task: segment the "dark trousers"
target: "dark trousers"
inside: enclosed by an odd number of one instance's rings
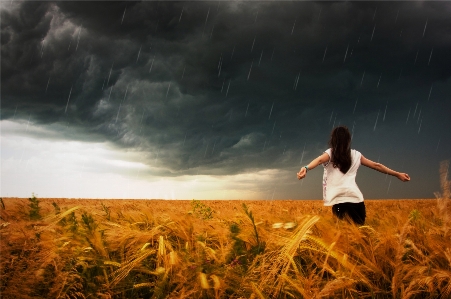
[[[366,212],[364,202],[356,203],[350,203],[347,202],[338,204],[332,206],[332,211],[335,216],[340,219],[343,219],[348,218],[358,225],[364,225],[366,216]]]

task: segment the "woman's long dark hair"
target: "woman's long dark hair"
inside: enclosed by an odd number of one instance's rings
[[[334,168],[339,168],[341,172],[345,174],[350,168],[352,163],[351,152],[351,136],[349,131],[346,126],[339,126],[334,128],[332,132],[330,137],[329,144],[332,150],[332,155],[331,159]]]

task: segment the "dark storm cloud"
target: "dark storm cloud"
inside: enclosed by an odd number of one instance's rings
[[[13,2],[2,9],[1,33],[2,41],[2,119],[21,118],[44,124],[59,123],[74,127],[85,135],[85,141],[109,140],[126,149],[144,151],[147,164],[160,166],[164,175],[197,174],[230,174],[268,168],[293,169],[325,150],[329,132],[333,125],[344,124],[354,129],[354,144],[371,158],[414,172],[416,168],[407,164],[428,152],[430,167],[434,172],[439,160],[447,157],[451,144],[443,128],[449,128],[451,57],[451,4],[445,2],[183,2]],[[396,151],[409,151],[410,158],[395,159]]]

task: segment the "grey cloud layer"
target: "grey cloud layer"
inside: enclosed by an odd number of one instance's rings
[[[356,129],[356,145],[373,152],[385,151],[371,134],[377,134],[382,141],[393,139],[393,129],[405,125],[408,110],[412,118],[405,136],[421,129],[428,133],[426,143],[434,143],[441,138],[441,149],[450,149],[450,141],[442,137],[439,128],[451,126],[443,111],[450,110],[451,40],[451,6],[448,2],[416,3],[388,2],[162,2],[21,2],[2,9],[2,71],[2,119],[22,118],[45,124],[60,123],[75,127],[86,134],[86,140],[109,140],[124,148],[146,152],[145,162],[165,169],[159,175],[206,174],[229,174],[268,168],[289,169],[300,162],[303,146],[311,155],[325,148],[331,125],[340,123]],[[406,148],[415,147],[419,142],[417,136],[399,142],[399,146]]]

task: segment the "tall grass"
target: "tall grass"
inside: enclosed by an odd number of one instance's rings
[[[451,254],[449,206],[450,196],[450,182],[447,177],[449,162],[443,162],[440,167],[442,192],[435,194],[437,200],[394,200],[366,201],[368,217],[366,225],[359,227],[334,219],[329,208],[323,207],[321,201],[172,201],[39,199],[39,217],[30,217],[30,209],[37,209],[25,199],[4,198],[0,207],[0,276],[0,292],[2,298],[451,298]]]

